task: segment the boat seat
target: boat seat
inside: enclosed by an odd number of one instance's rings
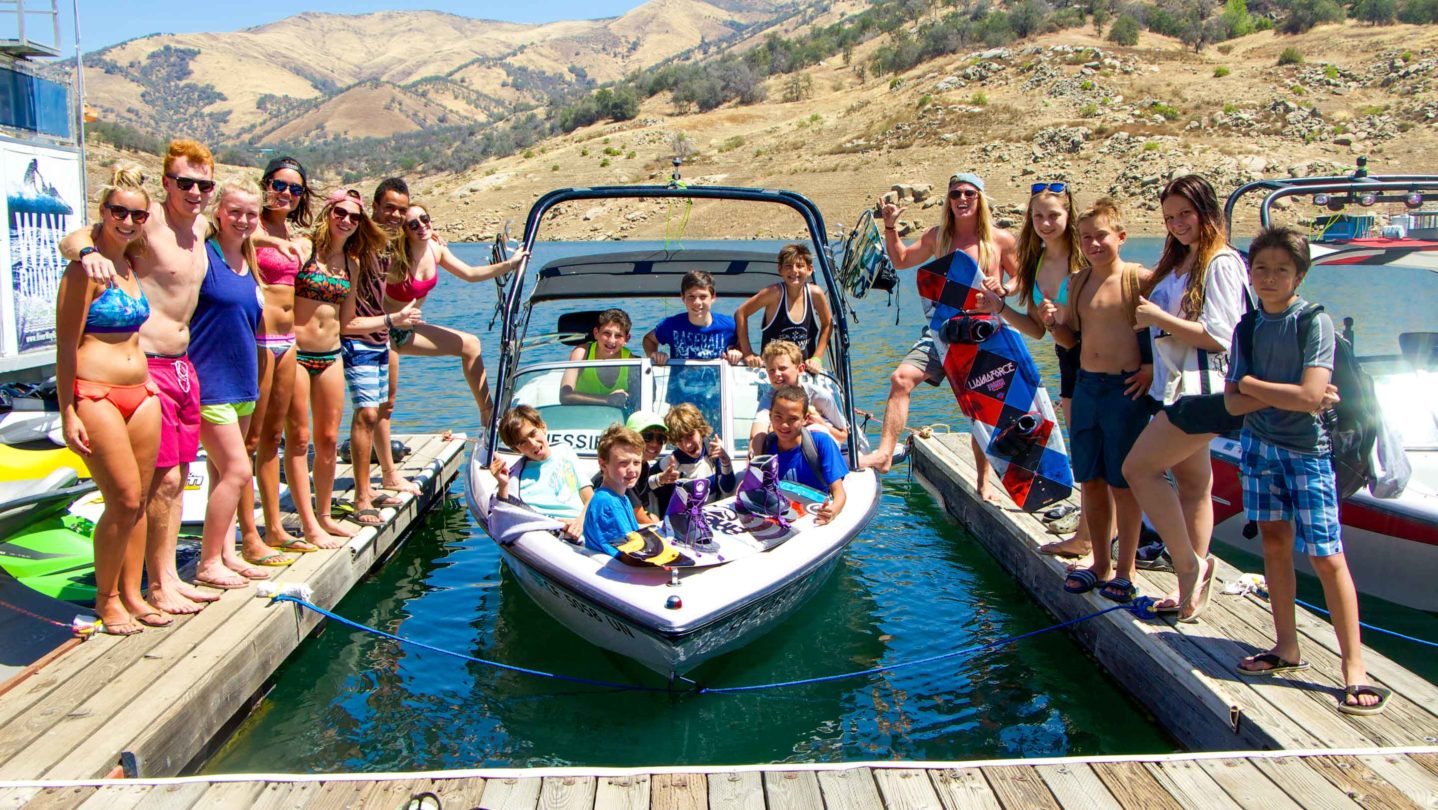
[[[1415,369],[1424,370],[1438,367],[1438,332],[1406,332],[1400,334],[1398,338],[1401,354]]]
[[[574,346],[584,345],[592,339],[593,331],[597,325],[599,317],[605,310],[589,310],[591,311],[568,312],[561,314],[558,319],[556,331],[559,335],[559,342],[565,345]]]

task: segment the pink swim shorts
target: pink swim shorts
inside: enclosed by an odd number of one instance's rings
[[[201,417],[200,408],[200,386],[197,374],[187,355],[172,356],[146,355],[151,379],[158,388],[162,409],[161,431],[156,466],[160,469],[193,462],[198,456]]]

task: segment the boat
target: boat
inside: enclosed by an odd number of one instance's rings
[[[1413,473],[1401,494],[1391,498],[1377,497],[1365,487],[1339,505],[1345,556],[1359,593],[1425,611],[1438,611],[1438,589],[1432,585],[1438,570],[1438,397],[1438,331],[1414,331],[1397,334],[1399,354],[1358,356],[1363,369],[1372,377],[1387,425],[1398,433]],[[1308,198],[1316,206],[1332,212],[1315,218],[1311,243],[1314,271],[1353,265],[1405,265],[1438,271],[1438,214],[1423,211],[1422,205],[1438,201],[1438,175],[1369,175],[1362,159],[1353,175],[1259,180],[1239,188],[1228,198],[1224,211],[1231,229],[1233,213],[1245,195],[1263,193],[1259,207],[1260,225],[1269,227],[1275,210],[1298,198]],[[1244,518],[1237,436],[1220,436],[1211,443],[1215,521],[1214,540],[1261,556],[1262,552],[1257,530]],[[1295,555],[1299,570],[1313,574],[1305,556]],[[1342,305],[1329,304],[1339,322]],[[1352,326],[1339,326],[1352,341]]]
[[[94,492],[94,482],[78,482],[76,470],[61,467],[41,478],[0,482],[0,570],[12,581],[46,597],[82,603],[94,601],[93,546],[90,534],[94,525],[66,513],[72,503]]]
[[[509,279],[499,314],[503,324],[500,364],[496,372],[496,414],[468,465],[466,495],[470,512],[496,541],[504,562],[529,597],[556,620],[591,643],[630,658],[671,679],[749,643],[790,616],[823,586],[850,544],[875,515],[881,494],[873,470],[851,471],[844,480],[847,504],[831,523],[817,527],[807,509],[825,496],[787,490],[798,517],[787,527],[746,514],[730,496],[703,509],[725,543],[720,554],[666,539],[695,563],[692,567],[627,565],[618,558],[564,541],[541,529],[524,530],[493,496],[497,485],[488,468],[496,454],[512,465],[519,456],[499,443],[498,420],[502,410],[522,403],[538,408],[546,422],[550,443],[570,446],[579,456],[583,478],[597,471],[595,451],[599,433],[638,409],[665,414],[668,377],[702,367],[717,380],[720,393],[718,421],[711,418],[742,479],[749,461],[748,436],[764,381],[763,371],[716,361],[673,361],[659,367],[644,356],[626,360],[569,362],[567,346],[585,342],[598,311],[575,311],[675,300],[683,273],[701,268],[715,275],[719,297],[734,305],[778,279],[775,244],[743,239],[707,241],[702,245],[546,241],[539,227],[575,209],[626,200],[672,207],[734,203],[801,221],[814,254],[814,281],[836,302],[840,295],[822,216],[811,201],[790,191],[675,185],[559,189],[543,196],[529,211],[523,242],[531,256]],[[563,403],[559,384],[567,368],[600,366],[626,367],[633,382],[626,406]],[[828,386],[854,423],[847,335],[842,307],[834,306],[829,374],[818,375],[814,384]],[[530,354],[547,347],[563,349],[564,359],[534,362]],[[855,429],[844,449],[851,460],[860,452]],[[497,242],[493,259],[503,260],[507,247]],[[554,321],[536,313],[559,310]]]

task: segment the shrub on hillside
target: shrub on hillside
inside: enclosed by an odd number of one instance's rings
[[[1280,33],[1297,34],[1307,31],[1319,24],[1341,22],[1345,17],[1343,7],[1334,0],[1283,0],[1282,7],[1286,13],[1279,27]]]
[[[1228,0],[1219,19],[1219,23],[1226,38],[1235,38],[1245,36],[1254,31],[1254,25],[1246,4],[1245,0]]]
[[[1132,47],[1137,45],[1141,26],[1136,18],[1128,14],[1122,14],[1111,27],[1108,34],[1108,40],[1120,45]]]
[[[1301,52],[1295,47],[1289,46],[1283,50],[1276,63],[1280,66],[1299,64],[1303,63],[1304,58]]]
[[[1438,23],[1438,0],[1403,0],[1398,7],[1397,17],[1402,22],[1412,24],[1429,24]]]
[[[1359,0],[1353,7],[1354,17],[1360,21],[1376,25],[1389,25],[1395,22],[1397,15],[1397,0]]]
[[[1217,66],[1213,74],[1214,78],[1222,78],[1230,75],[1230,69],[1225,66]]]

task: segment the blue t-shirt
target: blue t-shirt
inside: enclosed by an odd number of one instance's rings
[[[779,476],[780,480],[793,481],[827,494],[833,482],[842,478],[848,471],[841,449],[835,440],[828,434],[815,431],[809,431],[814,441],[825,480],[820,482],[811,471],[803,456],[802,445],[796,445],[793,449],[777,452]]]
[[[1282,313],[1275,315],[1259,309],[1253,332],[1253,357],[1247,356],[1235,338],[1231,352],[1228,380],[1236,383],[1248,374],[1267,382],[1283,384],[1300,384],[1306,368],[1314,367],[1332,370],[1334,366],[1334,326],[1326,313],[1320,312],[1313,319],[1302,346],[1299,342],[1298,315],[1308,304],[1300,297]],[[1328,452],[1328,439],[1319,417],[1313,414],[1268,407],[1247,414],[1244,419],[1244,427],[1266,443],[1299,453],[1320,454]]]
[[[586,547],[598,551],[606,551],[603,544],[618,540],[639,528],[630,503],[626,496],[602,486],[596,489],[586,508],[582,532]]]
[[[697,327],[690,323],[687,311],[663,319],[654,330],[655,336],[660,344],[667,344],[670,348],[669,355],[676,359],[710,360],[720,358],[734,342],[736,334],[736,325],[732,316],[711,312],[711,323],[706,327]]]

